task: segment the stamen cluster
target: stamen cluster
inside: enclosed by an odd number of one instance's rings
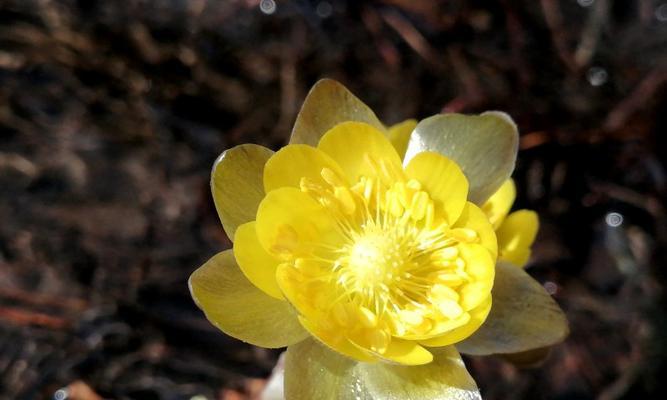
[[[326,185],[302,177],[299,188],[320,203],[335,217],[339,240],[333,243],[316,243],[312,256],[296,258],[290,269],[300,299],[313,302],[304,314],[306,319],[312,318],[331,335],[344,337],[360,348],[382,356],[393,338],[416,340],[433,338],[465,324],[471,319],[468,311],[479,303],[477,296],[469,296],[476,278],[469,274],[465,257],[466,245],[479,243],[479,236],[474,229],[450,226],[439,210],[439,206],[415,179],[405,179],[382,162],[366,158],[375,173],[373,177],[362,176],[350,187],[331,169],[323,168],[320,173]]]

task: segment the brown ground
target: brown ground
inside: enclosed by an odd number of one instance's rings
[[[70,385],[69,399],[187,399],[198,393],[208,398],[239,399],[260,389],[278,354],[230,340],[210,326],[191,302],[186,285],[187,276],[210,255],[229,246],[215,214],[208,189],[208,173],[213,160],[225,148],[249,141],[276,148],[285,143],[300,102],[313,81],[326,76],[341,80],[389,123],[444,111],[474,112],[500,108],[515,117],[523,134],[516,177],[520,192],[517,206],[538,209],[542,223],[531,273],[551,289],[568,315],[573,333],[541,369],[520,370],[498,359],[466,359],[486,399],[576,399],[663,398],[666,354],[667,178],[665,174],[667,117],[667,7],[657,0],[479,1],[382,0],[372,1],[279,1],[274,15],[263,15],[256,0],[85,1],[0,0],[0,399],[52,398],[58,389]],[[625,218],[618,228],[605,222],[613,211]]]

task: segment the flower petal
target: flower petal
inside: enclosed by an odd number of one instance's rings
[[[266,295],[247,280],[237,265],[231,250],[227,250],[213,257],[191,275],[189,281],[190,292],[197,305],[202,309],[210,322],[228,335],[257,346],[272,348],[279,348],[299,342],[308,336],[307,332],[302,328],[288,303]]]
[[[364,349],[351,343],[345,335],[345,331],[329,319],[330,317],[317,308],[316,304],[330,301],[330,299],[322,298],[325,292],[316,286],[316,280],[311,280],[304,282],[302,277],[296,276],[294,269],[289,264],[284,264],[278,267],[276,278],[286,298],[299,313],[299,322],[309,333],[331,349],[358,361],[371,362],[377,361],[377,358]]]
[[[380,357],[389,361],[408,366],[413,366],[427,364],[433,361],[433,355],[426,349],[414,341],[392,338],[386,350]]]
[[[412,132],[416,126],[418,122],[414,119],[409,119],[399,123],[391,126],[388,130],[388,136],[392,144],[395,148],[401,159],[405,156],[409,140]]]
[[[509,212],[516,198],[516,187],[512,179],[508,179],[483,205],[481,209],[485,212],[493,226],[494,229],[498,229],[502,222]]]
[[[461,258],[466,262],[465,272],[473,279],[471,283],[466,283],[459,289],[461,297],[460,302],[461,307],[465,310],[470,310],[476,307],[484,301],[489,295],[494,282],[495,268],[495,261],[484,246],[477,244],[459,244],[457,247],[460,253]]]
[[[309,256],[316,250],[319,243],[336,244],[339,233],[336,229],[336,222],[323,206],[307,194],[294,187],[283,187],[269,192],[260,204],[257,212],[256,231],[260,243],[269,254],[280,259],[292,259],[299,256]]]
[[[316,146],[321,137],[329,130],[338,124],[347,121],[365,122],[383,131],[384,127],[371,109],[360,100],[341,84],[331,79],[322,79],[313,86],[308,94],[296,119],[290,140],[291,144],[301,143]]]
[[[435,202],[436,206],[444,210],[446,220],[450,225],[457,221],[463,209],[467,202],[466,199],[468,191],[468,182],[458,165],[449,159],[435,152],[423,152],[413,157],[404,170],[409,178],[415,179],[421,183],[423,188]]]
[[[456,328],[440,336],[425,340],[420,341],[421,344],[428,347],[440,347],[455,344],[468,337],[476,331],[483,323],[486,319],[491,309],[492,301],[492,296],[488,296],[484,301],[475,308],[469,311],[470,319],[466,324],[458,328]]]
[[[472,203],[467,202],[453,228],[468,228],[477,232],[479,239],[479,243],[489,251],[493,259],[496,259],[498,252],[498,245],[496,235],[486,215],[481,209]]]
[[[331,399],[352,400],[374,400],[397,399],[409,400],[482,399],[477,386],[467,371],[457,351],[452,347],[434,349],[435,357],[432,363],[416,366],[405,366],[382,363],[358,363],[331,351],[313,340],[307,340],[288,348],[285,360],[285,398],[291,400]]]
[[[273,155],[267,162],[264,171],[264,188],[267,193],[274,189],[287,186],[300,187],[301,179],[305,178],[314,183],[321,185],[326,185],[327,183],[322,176],[322,170],[326,168],[334,172],[339,177],[344,179],[343,172],[335,161],[325,153],[313,147],[306,145],[299,144],[285,146]]]
[[[344,171],[351,183],[356,183],[361,176],[373,177],[378,175],[378,168],[387,171],[394,178],[398,179],[404,176],[400,158],[391,143],[380,130],[366,123],[354,122],[345,122],[335,126],[324,135],[318,144],[318,148],[333,158]]]
[[[254,220],[258,205],[264,196],[264,192],[262,180],[265,163],[274,152],[262,146],[251,144],[244,144],[229,149],[222,153],[215,162],[212,170],[211,185],[215,206],[224,229],[228,237],[233,240],[237,227],[244,223]]]
[[[529,210],[520,210],[510,214],[503,222],[497,232],[500,260],[509,262],[517,266],[523,267],[528,262],[531,252],[530,248],[536,237],[539,226],[539,222],[537,214],[533,211]]]
[[[240,268],[248,280],[268,295],[280,300],[284,299],[276,280],[276,270],[279,263],[279,260],[267,253],[259,242],[256,232],[256,222],[252,221],[238,227],[234,239],[233,253]]]
[[[495,283],[492,291],[493,301],[493,306],[485,322],[472,336],[457,344],[457,348],[463,353],[475,355],[503,354],[521,352],[552,345],[561,341],[566,337],[569,331],[566,318],[559,306],[540,284],[533,279],[522,269],[508,263],[500,262],[497,266]]]
[[[354,345],[338,332],[326,331],[311,322],[305,318],[299,316],[299,320],[304,328],[313,336],[319,340],[322,345],[326,346],[333,351],[340,353],[355,360],[366,362],[374,362],[378,359],[367,352]]]
[[[470,184],[469,200],[481,206],[509,177],[514,168],[518,145],[518,134],[516,126],[507,114],[499,112],[487,112],[477,116],[470,116],[458,114],[448,114],[436,115],[423,120],[417,126],[411,136],[404,160],[405,165],[419,153],[425,151],[435,151],[455,161],[462,169]]]

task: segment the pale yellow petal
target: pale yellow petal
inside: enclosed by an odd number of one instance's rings
[[[402,339],[392,338],[392,339],[387,349],[380,357],[384,359],[398,364],[411,366],[427,364],[433,360],[433,355],[427,350],[416,342]]]
[[[411,133],[417,125],[417,121],[414,119],[409,119],[391,126],[388,130],[388,136],[392,144],[395,148],[401,159],[405,156],[405,152],[406,152]]]
[[[257,214],[256,232],[260,243],[269,254],[282,260],[293,259],[297,257],[310,255],[320,247],[321,243],[335,244],[340,236],[335,220],[325,207],[308,195],[296,188],[290,187],[283,187],[269,192],[260,204]]]
[[[345,336],[346,332],[331,319],[329,314],[323,312],[315,305],[327,300],[319,297],[326,295],[324,291],[312,286],[318,284],[313,280],[303,276],[301,271],[296,271],[294,267],[286,263],[278,267],[276,277],[279,285],[286,298],[298,312],[301,325],[313,336],[330,348],[353,359],[366,362],[377,361],[376,357],[352,344]]]
[[[520,210],[509,214],[497,231],[499,251],[499,259],[505,261],[509,262],[522,268],[528,261],[531,253],[530,249],[536,237],[539,226],[539,222],[537,214],[533,211],[529,210]]]
[[[516,187],[512,179],[508,179],[484,204],[481,208],[487,215],[495,230],[498,229],[502,222],[509,212],[516,198]]]
[[[489,295],[494,282],[495,268],[495,262],[487,250],[482,245],[476,244],[460,244],[458,247],[460,254],[466,265],[465,270],[468,276],[472,279],[471,283],[464,284],[459,290],[461,295],[460,304],[463,309],[467,311],[476,307],[484,301]]]
[[[299,188],[303,177],[317,185],[327,185],[327,183],[323,178],[322,173],[323,169],[328,169],[345,182],[345,178],[343,172],[335,161],[325,153],[313,147],[299,144],[285,146],[273,155],[266,163],[264,171],[264,188],[267,193],[277,188],[288,186]]]
[[[274,152],[264,147],[252,144],[244,144],[232,148],[222,153],[214,164],[211,177],[211,188],[216,209],[225,231],[229,238],[233,240],[236,229],[241,224],[254,220],[258,206],[264,195],[262,179],[265,163]]]
[[[420,121],[411,135],[404,161],[407,162],[419,153],[426,151],[435,151],[455,161],[462,169],[470,184],[469,200],[478,205],[483,204],[510,176],[514,168],[518,147],[518,134],[516,126],[507,114],[499,112],[487,112],[480,115],[443,114],[430,117]]]
[[[310,288],[307,291],[303,286],[304,277],[296,271],[290,263],[285,263],[277,267],[276,274],[276,280],[284,296],[300,314],[308,317],[315,318],[319,317],[320,313],[314,304],[316,300],[306,294]]]
[[[342,400],[447,400],[451,399],[472,400],[482,399],[477,386],[467,370],[458,352],[452,347],[433,349],[434,357],[432,363],[416,366],[395,365],[384,363],[358,363],[331,351],[313,340],[307,340],[288,348],[285,363],[285,399],[294,400],[331,399]]]
[[[291,144],[307,144],[315,147],[323,135],[337,124],[348,121],[364,122],[380,130],[385,129],[372,110],[341,84],[331,79],[322,79],[313,86],[308,94],[296,119],[290,140]]]
[[[269,296],[260,290],[247,280],[237,265],[231,250],[227,250],[213,257],[191,275],[189,281],[190,292],[197,305],[202,309],[210,322],[228,335],[257,346],[272,348],[278,348],[296,343],[306,338],[308,334],[300,325],[291,307],[288,303]]]
[[[486,299],[475,308],[469,311],[470,318],[469,322],[462,326],[454,329],[442,335],[426,340],[421,340],[420,343],[425,346],[430,347],[438,347],[447,346],[458,343],[470,336],[484,323],[492,307],[492,298],[489,294]]]
[[[381,171],[387,171],[390,175],[391,180],[397,180],[403,178],[403,171],[401,160],[390,142],[382,132],[376,128],[365,123],[355,122],[346,122],[335,126],[322,137],[319,143],[318,148],[333,158],[343,170],[351,183],[357,182],[361,176],[374,177]]]
[[[464,175],[458,165],[449,159],[435,152],[423,152],[412,158],[405,168],[405,172],[408,178],[414,179],[420,182],[423,188],[430,196],[434,201],[436,207],[444,211],[446,221],[451,225],[456,222],[467,202],[468,183]]]
[[[251,283],[266,293],[275,298],[282,300],[284,298],[276,281],[276,269],[279,263],[279,260],[267,253],[259,242],[256,232],[256,222],[252,221],[238,227],[234,240],[234,245],[233,250],[235,258],[241,270]]]
[[[492,291],[493,301],[493,306],[485,322],[472,336],[457,344],[457,348],[463,353],[475,355],[484,355],[502,353],[516,353],[549,346],[564,340],[569,331],[567,321],[561,309],[545,289],[522,269],[508,263],[502,262],[497,264],[495,284]]]
[[[299,320],[302,325],[309,333],[320,341],[324,345],[330,348],[330,350],[344,355],[356,361],[369,362],[375,362],[379,360],[368,352],[363,350],[352,344],[349,340],[344,337],[343,332],[339,331],[321,329],[323,328],[301,316],[300,315]]]
[[[494,260],[497,256],[498,252],[498,243],[495,232],[486,215],[482,210],[472,203],[468,202],[467,203],[457,221],[453,226],[453,228],[466,228],[474,230],[477,234],[478,238],[478,243],[485,247],[489,252]]]

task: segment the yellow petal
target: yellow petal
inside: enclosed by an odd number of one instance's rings
[[[378,359],[365,351],[355,346],[340,333],[342,332],[327,331],[303,317],[299,317],[299,321],[306,330],[323,344],[332,350],[358,361],[369,362],[374,362]]]
[[[427,364],[433,360],[433,355],[427,350],[414,341],[392,338],[392,339],[387,349],[383,354],[379,356],[386,360],[403,365],[407,365],[411,366]]]
[[[498,244],[495,232],[487,217],[480,208],[469,202],[467,202],[453,228],[466,228],[474,230],[477,234],[479,238],[479,243],[487,249],[494,260],[497,256],[498,252]]]
[[[336,223],[334,219],[320,203],[298,189],[291,187],[284,187],[269,192],[261,203],[257,212],[256,232],[260,243],[268,253],[283,260],[311,254],[319,248],[320,243],[335,244],[339,234],[336,230]]]
[[[320,318],[321,312],[314,306],[315,300],[306,294],[308,291],[303,288],[303,278],[296,273],[293,266],[288,263],[277,266],[276,275],[276,280],[281,290],[285,297],[292,305],[296,309],[300,315],[304,315],[315,319]],[[313,329],[310,326],[306,329]]]
[[[222,153],[215,162],[212,170],[211,185],[215,206],[224,229],[229,238],[233,240],[236,229],[239,225],[254,220],[258,206],[264,195],[262,180],[264,165],[274,152],[264,147],[252,144],[244,144],[232,148]]]
[[[460,289],[460,304],[466,311],[475,308],[480,304],[488,297],[494,282],[495,268],[495,262],[488,252],[483,246],[476,244],[460,244],[458,247],[460,254],[466,265],[465,272],[472,278],[472,283],[464,284]]]
[[[469,311],[470,319],[467,323],[444,334],[430,339],[419,341],[422,345],[430,347],[436,347],[447,346],[458,343],[471,335],[483,324],[487,317],[491,308],[492,302],[492,298],[489,294],[486,299],[475,308]]]
[[[522,268],[528,261],[531,253],[530,248],[536,237],[539,226],[539,222],[537,214],[533,211],[527,210],[520,210],[510,214],[504,221],[497,232],[499,251],[499,259],[505,261],[509,262]]]
[[[489,283],[488,289],[491,289],[495,273],[495,263],[488,251],[483,245],[471,243],[462,243],[457,246],[460,257],[465,261],[465,272],[476,281],[483,281]]]
[[[300,282],[290,276],[290,267],[282,264],[278,269],[277,278],[281,288],[289,300],[301,314],[299,320],[304,328],[321,342],[333,350],[359,361],[369,362],[376,361],[380,358],[396,363],[408,365],[418,365],[430,362],[433,358],[430,353],[416,342],[386,337],[386,348],[381,351],[371,351],[374,336],[367,336],[379,331],[371,328],[377,321],[375,316],[360,315],[360,324],[355,332],[345,329],[339,325],[332,314],[322,312],[313,305],[318,302],[316,291],[309,294],[304,287],[307,283]],[[368,313],[372,314],[368,309],[362,308],[358,311],[364,310]],[[363,329],[364,320],[367,320],[366,329]]]
[[[290,140],[291,144],[301,143],[316,146],[322,136],[337,124],[347,121],[355,121],[367,123],[380,130],[385,129],[372,110],[342,85],[332,79],[322,79],[313,86],[308,94],[296,119]]]
[[[496,277],[492,291],[493,301],[493,306],[485,322],[472,336],[457,344],[457,348],[464,353],[475,355],[480,355],[514,353],[526,351],[552,345],[561,341],[566,337],[569,331],[567,321],[561,309],[541,285],[532,278],[522,269],[508,263],[499,262],[496,269]]]
[[[458,219],[467,201],[468,183],[460,168],[451,160],[437,153],[431,152],[423,152],[412,158],[405,169],[406,175],[410,178],[415,179],[421,183],[423,188],[435,202],[436,207],[444,210],[446,221],[451,225]]]
[[[293,267],[287,264],[278,266],[276,277],[279,285],[285,296],[300,314],[299,321],[307,331],[321,342],[333,350],[359,361],[370,362],[377,361],[377,358],[368,352],[354,345],[346,338],[345,333],[331,318],[331,314],[326,314],[315,306],[322,301],[317,296],[324,295],[323,291],[307,286],[313,282],[304,282],[302,278],[296,275]]]
[[[333,158],[344,171],[351,183],[357,182],[361,176],[374,177],[378,175],[378,168],[388,171],[394,181],[403,177],[403,170],[400,159],[393,146],[381,131],[369,124],[357,122],[346,122],[335,126],[322,137],[319,143],[318,148]]]
[[[516,187],[512,179],[508,179],[484,204],[481,208],[487,215],[495,230],[498,229],[502,222],[509,212],[516,198]]]
[[[455,161],[462,169],[470,184],[469,200],[478,205],[483,204],[510,176],[514,168],[518,146],[518,134],[516,126],[507,114],[500,112],[487,112],[480,115],[470,116],[458,114],[443,114],[430,117],[419,122],[410,138],[404,161],[407,162],[419,153],[426,151],[435,151]]]
[[[313,147],[299,144],[297,145],[289,145],[284,147],[273,155],[267,162],[264,171],[264,188],[267,193],[277,188],[288,186],[300,188],[301,178],[305,178],[316,184],[325,185],[328,183],[322,178],[322,170],[326,168],[333,172],[339,177],[344,180],[343,172],[333,159],[323,152]]]
[[[388,136],[392,144],[395,148],[401,159],[404,157],[411,134],[413,130],[417,125],[417,121],[413,119],[409,119],[399,123],[391,126],[388,130]]]
[[[344,400],[366,400],[393,399],[410,400],[481,399],[477,386],[467,371],[459,354],[453,346],[434,350],[434,360],[428,364],[416,366],[393,365],[385,363],[358,363],[331,351],[313,340],[307,340],[288,348],[285,360],[285,398],[292,400],[331,399]]]
[[[280,261],[266,252],[259,242],[256,232],[256,222],[252,221],[238,227],[234,240],[234,245],[233,250],[235,258],[241,270],[251,283],[266,293],[275,298],[282,300],[284,298],[276,281],[276,269]]]
[[[210,322],[228,335],[257,346],[272,348],[278,348],[299,342],[309,335],[302,328],[288,303],[266,295],[247,280],[237,265],[231,250],[227,250],[213,257],[191,275],[189,282],[190,292],[197,305],[202,309]]]

